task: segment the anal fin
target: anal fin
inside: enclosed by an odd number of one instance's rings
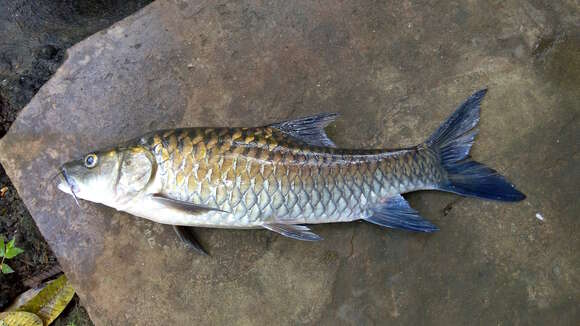
[[[323,239],[319,236],[311,231],[308,227],[302,225],[284,224],[274,223],[272,224],[267,224],[261,225],[265,228],[269,230],[280,234],[293,239],[305,241],[318,241]]]
[[[421,217],[408,203],[401,195],[396,195],[388,198],[382,205],[372,208],[373,215],[365,219],[366,221],[385,227],[421,232],[430,232],[439,231],[438,227]]]

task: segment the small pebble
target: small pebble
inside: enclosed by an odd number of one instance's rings
[[[555,276],[560,276],[561,271],[559,266],[558,265],[554,265],[553,268],[553,272]]]

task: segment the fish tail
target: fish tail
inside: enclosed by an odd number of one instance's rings
[[[514,185],[496,171],[471,159],[469,154],[471,147],[478,132],[477,127],[480,115],[480,103],[488,89],[483,89],[470,96],[430,137],[424,144],[438,154],[443,168],[447,173],[447,177],[436,187],[440,190],[468,196],[500,201],[519,201],[525,199],[525,195],[516,189]]]

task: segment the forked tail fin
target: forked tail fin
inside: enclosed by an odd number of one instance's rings
[[[502,201],[519,201],[525,199],[525,195],[519,191],[507,180],[496,171],[482,164],[472,160],[469,155],[470,150],[478,131],[477,126],[480,114],[480,103],[487,91],[483,89],[470,96],[431,136],[426,142],[427,146],[439,153],[442,165],[448,174],[447,182],[438,186],[440,190],[451,192],[466,196]]]

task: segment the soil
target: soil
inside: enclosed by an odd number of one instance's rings
[[[130,0],[124,1],[102,0],[0,0],[0,70],[0,138],[4,136],[20,110],[26,105],[39,89],[52,75],[64,60],[67,48],[94,33],[113,24],[148,4],[152,0]],[[18,194],[5,173],[4,169],[0,165],[0,235],[10,239],[16,237],[17,246],[24,249],[24,253],[9,261],[9,265],[14,269],[15,273],[0,276],[0,312],[4,309],[16,296],[27,289],[23,282],[59,264],[43,238]],[[77,296],[54,325],[92,325],[85,310],[80,305]]]

